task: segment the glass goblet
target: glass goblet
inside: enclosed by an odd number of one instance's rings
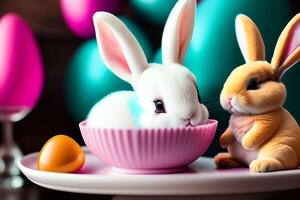
[[[20,172],[16,164],[23,154],[18,146],[15,142],[13,136],[13,123],[18,121],[22,119],[32,110],[28,107],[16,106],[9,106],[1,107],[0,105],[0,121],[3,127],[2,136],[2,143],[0,147],[0,170],[1,174],[0,183],[1,187],[6,188],[20,188],[23,184],[23,179],[19,176]]]
[[[22,157],[22,153],[19,147],[14,141],[12,124],[24,118],[31,110],[35,105],[39,99],[43,84],[43,67],[40,53],[33,35],[30,29],[24,20],[15,13],[7,13],[0,20],[0,123],[2,123],[3,128],[2,143],[0,147],[0,188],[9,189],[20,188],[23,184],[23,179],[19,176],[20,172],[17,166],[17,161]]]

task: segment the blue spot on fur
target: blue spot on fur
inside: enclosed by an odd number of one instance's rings
[[[140,118],[142,111],[142,109],[139,104],[138,99],[136,95],[133,95],[129,100],[128,105],[129,103],[129,108],[133,116],[135,125],[137,126],[135,127],[141,127]]]

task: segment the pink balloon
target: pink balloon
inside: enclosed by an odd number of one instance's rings
[[[93,26],[92,17],[95,12],[100,11],[104,11],[113,13],[117,13],[120,9],[120,5],[119,0],[61,0],[60,3],[63,16],[67,25],[76,35],[87,38],[95,36],[95,32]]]
[[[35,105],[41,93],[43,82],[43,67],[39,50],[35,39],[30,29],[24,20],[19,16],[13,13],[9,13],[0,18],[0,106],[23,106],[31,108]]]

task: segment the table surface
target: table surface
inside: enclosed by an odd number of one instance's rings
[[[3,200],[41,200],[39,199],[46,200],[60,199],[85,200],[90,200],[94,199],[101,200],[108,200],[112,199],[119,200],[140,200],[161,199],[175,200],[196,199],[200,199],[200,197],[160,197],[150,198],[152,197],[142,197],[144,196],[136,197],[121,196],[105,195],[98,195],[80,194],[64,192],[57,191],[44,188],[38,186],[34,184],[27,180],[25,180],[25,184],[23,188],[15,190],[7,191],[9,190],[0,190],[0,199]],[[271,193],[269,199],[283,199],[287,200],[291,199],[299,199],[300,195],[300,189],[295,190],[291,190]]]

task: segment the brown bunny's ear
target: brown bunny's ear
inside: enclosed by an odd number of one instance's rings
[[[241,14],[240,14],[236,16],[235,25],[236,35],[238,42],[238,43],[244,58],[246,62],[247,63],[255,61],[264,61],[265,59],[265,48],[263,40],[259,30],[255,24],[250,18],[245,15]]]
[[[280,80],[285,71],[291,67],[295,64],[300,60],[300,13],[293,17],[292,19],[286,26],[279,37],[274,52],[271,64],[274,69],[275,71],[276,69],[276,79]]]

